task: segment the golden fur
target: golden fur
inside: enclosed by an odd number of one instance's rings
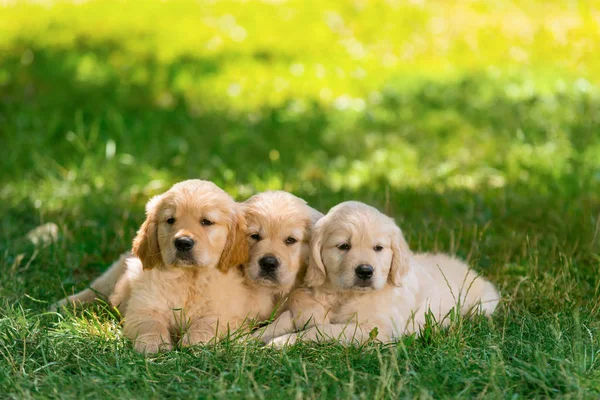
[[[273,288],[274,292],[287,294],[295,284],[298,273],[303,277],[309,258],[309,243],[313,227],[317,220],[323,216],[320,212],[310,207],[304,200],[284,191],[271,191],[258,194],[244,202],[248,231],[247,235],[250,249],[248,262],[245,269],[246,274],[250,280],[264,286]],[[273,256],[281,263],[272,276],[266,276],[260,272],[259,260],[266,256]]]
[[[124,316],[124,334],[133,340],[136,350],[146,353],[154,353],[172,348],[174,341],[180,338],[182,346],[210,341],[218,332],[237,327],[246,317],[238,304],[239,298],[225,295],[218,287],[226,287],[232,292],[243,291],[243,278],[235,267],[246,261],[248,247],[245,237],[246,224],[240,207],[231,197],[211,182],[196,180],[190,180],[176,184],[167,192],[150,200],[146,208],[146,219],[133,242],[133,253],[137,258],[127,258],[127,279],[118,283],[110,299],[112,304],[119,306]],[[194,242],[193,248],[183,251],[176,249],[176,241],[186,237]]]
[[[293,343],[298,340],[318,341],[325,340],[338,340],[343,343],[364,343],[376,331],[378,340],[388,342],[404,334],[418,331],[425,322],[425,315],[429,310],[442,325],[447,323],[447,315],[455,305],[465,314],[473,310],[491,314],[499,302],[499,294],[492,284],[472,271],[462,261],[444,254],[412,254],[401,231],[392,219],[384,215],[374,208],[359,202],[344,202],[335,207],[316,224],[311,244],[311,260],[305,278],[305,287],[295,289],[290,296],[287,310],[267,328],[263,336],[264,341],[278,347]],[[364,281],[358,274],[359,267],[368,269],[373,274]]]

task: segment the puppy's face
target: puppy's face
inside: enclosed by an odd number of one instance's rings
[[[211,182],[196,180],[190,180],[176,184],[167,192],[150,200],[147,206],[147,218],[134,241],[133,252],[141,259],[145,269],[161,266],[192,268],[202,267],[227,269],[245,261],[247,253],[247,244],[244,237],[245,221],[237,203],[226,193]]]
[[[305,201],[289,193],[281,191],[259,193],[244,203],[248,230],[249,258],[246,268],[247,277],[261,285],[276,287],[283,289],[290,288],[294,283],[298,274],[304,272],[308,263],[309,253],[309,241],[312,227],[322,214],[308,206]]]
[[[321,250],[321,256],[331,283],[340,290],[360,290],[381,289],[387,282],[392,260],[391,237],[388,227],[384,224],[370,224],[368,218],[355,218],[347,220],[334,221],[327,227]]]
[[[358,202],[347,202],[334,207],[317,225],[312,244],[311,264],[307,273],[306,279],[309,286],[318,286],[328,280],[331,286],[340,291],[352,290],[357,291],[381,290],[388,282],[398,285],[408,266],[410,252],[401,232],[392,219],[384,215],[372,207]]]

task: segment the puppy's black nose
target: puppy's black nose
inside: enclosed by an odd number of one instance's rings
[[[263,271],[267,272],[271,272],[278,268],[279,266],[279,261],[275,256],[271,255],[266,255],[259,260],[259,265]]]
[[[176,238],[174,242],[175,248],[179,251],[187,251],[191,250],[194,246],[195,243],[193,239],[189,237],[185,236],[177,238]]]
[[[374,270],[372,266],[365,264],[363,264],[358,266],[355,270],[356,275],[361,279],[366,280],[371,278]]]

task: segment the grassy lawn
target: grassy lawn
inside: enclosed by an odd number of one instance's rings
[[[600,8],[590,1],[299,1],[81,1],[8,1],[0,2],[0,328],[0,391],[2,398],[155,398],[166,396],[198,398],[384,398],[389,397],[600,398]],[[355,199],[371,203],[396,218],[414,250],[438,250],[460,255],[499,286],[505,299],[492,319],[457,320],[447,331],[428,326],[420,337],[408,337],[397,344],[344,348],[334,345],[299,345],[283,352],[231,342],[171,352],[147,359],[135,353],[121,332],[118,316],[103,306],[61,315],[46,312],[50,303],[88,283],[129,246],[149,197],[186,178],[211,179],[240,200],[264,189],[285,189],[303,197],[323,211],[343,200]],[[35,246],[25,234],[48,221],[59,225],[58,240]]]

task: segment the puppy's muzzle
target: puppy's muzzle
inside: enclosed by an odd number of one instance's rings
[[[181,236],[183,237],[176,238],[174,241],[174,245],[178,252],[187,252],[191,250],[194,247],[195,243],[193,239],[187,236]]]
[[[270,275],[272,274],[279,268],[280,264],[279,260],[274,256],[270,254],[268,254],[259,259],[258,263],[261,269],[261,273],[264,274]]]
[[[357,266],[355,270],[356,275],[360,280],[365,281],[370,280],[373,275],[374,270],[372,266],[370,265],[364,264],[360,264],[362,265]]]

